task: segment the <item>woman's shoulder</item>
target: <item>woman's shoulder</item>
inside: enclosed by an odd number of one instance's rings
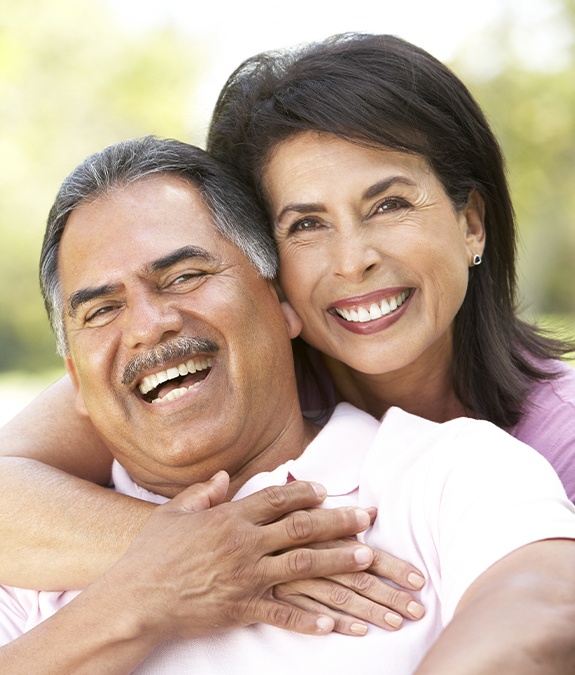
[[[507,432],[535,449],[551,463],[560,477],[571,500],[575,501],[575,418],[575,369],[562,361],[555,360],[539,364],[546,370],[556,373],[555,377],[533,382],[526,403],[524,413],[519,423]]]
[[[548,414],[559,413],[569,416],[575,412],[575,369],[570,364],[555,359],[536,364],[544,370],[554,375],[545,379],[533,381],[528,395],[524,418],[545,418]]]

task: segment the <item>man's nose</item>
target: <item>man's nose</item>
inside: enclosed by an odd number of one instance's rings
[[[170,337],[173,337],[181,332],[183,325],[183,317],[180,310],[164,296],[160,294],[146,293],[130,300],[124,312],[123,340],[126,347],[133,349],[143,347],[151,347]]]

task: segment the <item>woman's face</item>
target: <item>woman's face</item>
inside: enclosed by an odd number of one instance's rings
[[[366,148],[327,134],[303,132],[276,146],[264,171],[263,182],[280,256],[280,282],[286,297],[303,320],[303,339],[323,352],[366,374],[391,372],[429,358],[451,359],[453,320],[465,297],[469,269],[474,253],[482,254],[484,244],[483,205],[479,196],[472,192],[468,205],[457,213],[435,174],[421,157],[383,149]]]

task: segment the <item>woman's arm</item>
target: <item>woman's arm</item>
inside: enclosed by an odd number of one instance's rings
[[[471,585],[462,598],[451,622],[431,649],[417,670],[415,675],[491,675],[496,672],[511,675],[568,675],[575,672],[575,540],[546,540],[527,545],[506,556],[488,569]]]
[[[44,392],[0,431],[0,584],[44,590],[83,588],[108,570],[127,550],[154,508],[152,504],[119,494],[102,486],[109,484],[112,457],[88,420],[76,412],[74,388],[66,376]],[[371,574],[345,575],[333,581],[310,579],[278,587],[277,596],[305,610],[328,614],[335,622],[337,631],[361,636],[367,629],[366,621],[394,630],[402,624],[402,617],[413,620],[422,617],[423,609],[411,593],[423,586],[423,579],[416,568],[382,552],[376,552]],[[391,580],[406,591],[389,586],[375,575]]]
[[[82,588],[106,571],[125,551],[150,514],[153,505],[121,495],[101,486],[109,484],[112,457],[87,418],[76,413],[74,390],[68,377],[64,377],[45,391],[0,431],[0,581],[4,584],[48,590],[67,588]]]
[[[79,414],[75,407],[75,392],[71,381],[68,376],[64,376],[37,397],[13,419],[0,429],[0,456],[30,458],[60,469],[65,472],[101,485],[108,485],[110,481],[112,460],[112,456],[87,417]]]

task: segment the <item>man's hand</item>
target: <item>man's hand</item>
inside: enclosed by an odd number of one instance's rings
[[[325,497],[325,490],[317,484],[296,482],[280,487],[272,487],[235,502],[218,504],[227,489],[228,475],[220,472],[207,484],[190,487],[168,503],[157,508],[125,555],[95,585],[115,589],[123,612],[133,610],[138,619],[138,629],[160,641],[175,637],[195,637],[230,627],[261,622],[302,633],[325,634],[334,629],[334,618],[298,607],[273,597],[273,586],[312,577],[324,577],[365,570],[372,565],[374,556],[370,548],[358,543],[344,547],[311,549],[308,544],[352,536],[366,529],[370,523],[370,514],[361,508],[316,509]]]

